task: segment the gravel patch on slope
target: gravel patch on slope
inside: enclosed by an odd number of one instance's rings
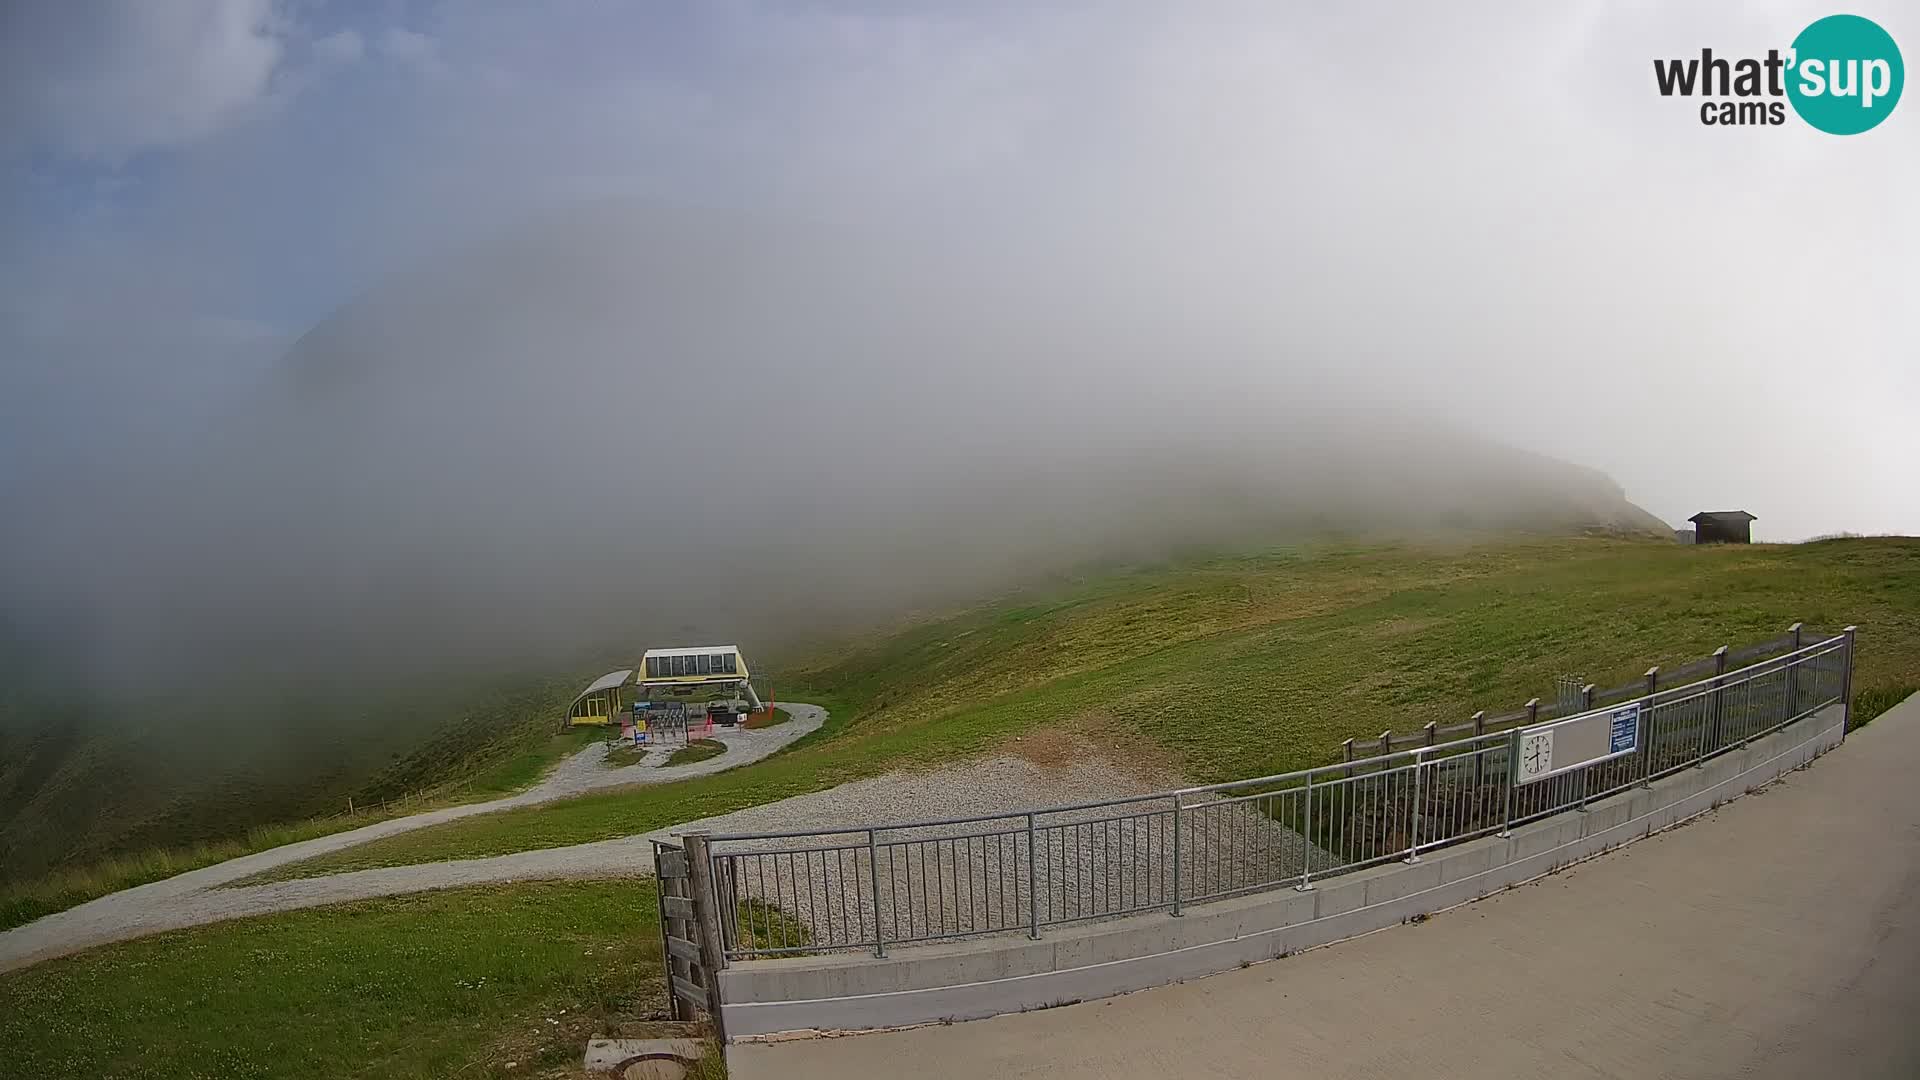
[[[933,770],[901,771],[677,826],[659,833],[659,838],[698,830],[719,833],[858,827],[874,824],[985,815],[1052,805],[1135,796],[1163,790],[1166,785],[1103,762],[1083,761],[1061,767],[1042,767],[1019,757],[1001,756],[953,764]]]
[[[1188,798],[1177,841],[1170,798],[1132,799],[1167,787],[1109,765],[1083,762],[1062,768],[1042,768],[1020,758],[998,757],[922,773],[897,773],[665,830],[725,833],[850,829],[791,838],[715,841],[720,889],[731,910],[726,920],[732,944],[778,949],[870,943],[876,920],[888,942],[1026,927],[1036,916],[1042,924],[1097,919],[1170,904],[1176,873],[1186,899],[1252,890],[1332,867],[1338,860],[1247,802]],[[869,841],[870,825],[1008,814],[959,824],[877,828]],[[1034,814],[1029,832],[1028,809],[1124,799],[1115,805]]]

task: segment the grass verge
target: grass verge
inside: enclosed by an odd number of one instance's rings
[[[452,890],[247,919],[110,946],[0,976],[0,1076],[42,1078],[355,1078],[359,1080],[580,1076],[580,1054],[589,1035],[646,1035],[665,1006],[653,892],[648,882],[538,883]]]
[[[649,751],[648,747],[635,745],[631,743],[622,743],[607,751],[602,763],[605,767],[614,768],[625,767],[641,763],[646,757]]]
[[[1854,695],[1850,716],[1849,730],[1857,730],[1916,693],[1920,693],[1920,688],[1913,685],[1902,685],[1862,691]]]
[[[747,897],[737,903],[738,926],[744,928],[743,943],[754,949],[795,949],[812,944],[812,930],[806,923],[772,903],[757,897]],[[784,954],[793,956],[810,955],[806,950]]]
[[[690,764],[711,759],[724,753],[727,745],[716,739],[704,739],[690,742],[674,751],[665,761],[662,767],[669,767]]]
[[[581,726],[568,728],[534,741],[467,781],[462,789],[470,797],[493,797],[518,792],[534,785],[559,761],[592,744],[608,739],[608,728],[599,726]]]

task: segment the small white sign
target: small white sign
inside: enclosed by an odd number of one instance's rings
[[[1524,732],[1520,739],[1519,782],[1524,783],[1540,779],[1552,771],[1554,734],[1551,729]]]

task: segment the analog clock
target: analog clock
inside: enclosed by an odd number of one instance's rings
[[[1553,731],[1528,732],[1522,736],[1520,746],[1519,775],[1523,781],[1540,778],[1553,769]]]

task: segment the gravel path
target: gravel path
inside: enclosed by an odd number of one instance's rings
[[[602,877],[633,873],[634,861],[623,852],[600,852],[601,844],[520,853],[494,859],[379,869],[312,879],[227,889],[222,886],[275,868],[392,835],[484,813],[551,802],[605,787],[662,783],[713,773],[761,759],[820,727],[828,714],[819,706],[785,702],[791,721],[759,730],[716,728],[716,735],[729,749],[717,757],[681,766],[663,767],[667,751],[657,748],[642,763],[613,769],[602,764],[606,746],[597,742],[566,759],[535,787],[511,797],[426,812],[256,853],[113,894],[0,933],[0,973],[101,944],[209,922],[335,902],[467,884],[530,877]],[[642,843],[641,872],[652,872]]]
[[[835,828],[874,822],[987,815],[1037,806],[1130,797],[1165,789],[1165,778],[1145,777],[1109,764],[1083,761],[1063,766],[1040,766],[1019,757],[995,757],[924,771],[899,772],[626,838],[477,859],[354,871],[329,876],[227,888],[214,887],[293,860],[278,849],[119,893],[0,935],[0,972],[93,946],[228,919],[434,889],[525,880],[643,877],[652,875],[651,841],[698,829],[716,833]],[[904,879],[909,867],[931,866],[968,884],[994,864],[984,844],[963,851],[941,838],[956,831],[936,829],[893,834],[922,854],[904,858],[893,876],[900,877],[906,920],[923,928],[931,919],[956,928],[976,913],[973,901],[943,894],[933,901]],[[1145,832],[1115,833],[1111,848],[1074,825],[1090,814],[1050,816],[1057,852],[1042,875],[1050,893],[1071,894],[1108,864],[1133,861],[1136,848],[1153,843]],[[1296,835],[1237,807],[1219,807],[1245,819],[1236,834],[1246,858],[1289,861],[1325,857]],[[813,912],[797,903],[782,903],[822,943],[832,940],[835,911]],[[1196,836],[1184,866],[1228,865],[1203,837]],[[995,925],[1018,905],[982,906],[978,910]],[[741,896],[772,896],[782,885],[742,886]],[[801,726],[799,713],[788,726],[743,735],[762,735]],[[812,706],[790,706],[811,710],[809,731],[823,716]],[[768,881],[787,880],[777,867]],[[820,863],[824,880],[838,880]]]
[[[714,738],[728,747],[726,752],[715,758],[684,765],[668,767],[663,764],[672,748],[653,747],[644,762],[614,769],[602,764],[605,744],[595,744],[567,758],[533,789],[511,798],[459,809],[477,812],[547,802],[610,786],[663,783],[713,773],[763,758],[819,728],[828,714],[819,706],[796,703],[781,704],[793,719],[776,727],[751,730],[741,727],[715,727]]]

